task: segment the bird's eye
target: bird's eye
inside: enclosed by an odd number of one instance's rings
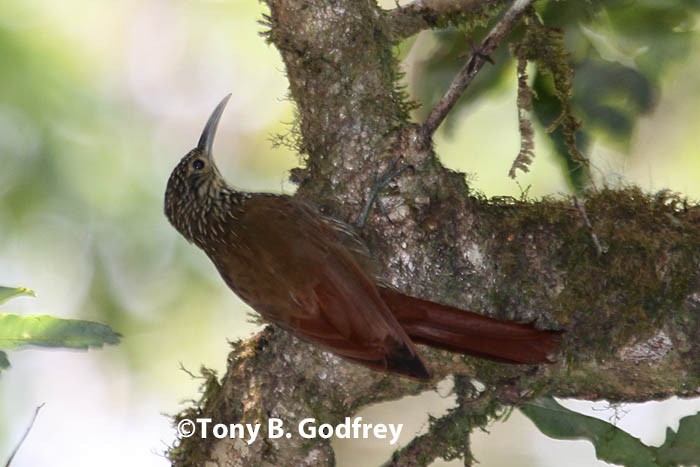
[[[196,170],[201,170],[205,165],[204,161],[203,161],[200,159],[195,159],[193,163],[192,164],[193,169]]]

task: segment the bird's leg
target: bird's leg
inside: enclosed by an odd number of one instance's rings
[[[391,181],[403,173],[406,169],[414,170],[413,166],[409,164],[402,165],[401,167],[398,167],[399,163],[403,161],[403,156],[398,156],[392,160],[388,168],[378,177],[375,175],[373,182],[371,186],[364,206],[356,223],[357,228],[360,229],[364,228],[370,212],[375,201],[376,201],[379,194]]]

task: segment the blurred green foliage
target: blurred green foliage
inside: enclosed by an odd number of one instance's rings
[[[128,387],[145,401],[157,394],[163,410],[174,410],[175,401],[195,391],[198,383],[179,370],[179,362],[186,366],[224,367],[228,341],[249,333],[255,327],[246,323],[245,311],[227,289],[205,257],[181,239],[163,216],[163,196],[169,172],[196,141],[210,109],[208,98],[255,85],[273,101],[284,96],[284,80],[276,53],[260,41],[255,21],[263,7],[255,2],[245,5],[210,2],[181,3],[128,1],[115,3],[84,0],[31,0],[0,3],[0,283],[32,282],[43,294],[30,305],[20,298],[12,302],[13,308],[109,324],[125,336],[119,348],[75,358],[98,363],[94,383],[98,387],[109,374],[109,390]],[[249,116],[240,126],[229,125],[223,133],[222,165],[234,166],[240,175],[277,189],[287,160],[269,157],[268,134],[276,129],[267,122],[284,120],[288,105],[266,105],[263,117],[239,98],[236,110]],[[9,421],[48,389],[51,374],[35,374],[28,382],[20,359],[64,358],[71,362],[70,352],[15,352],[11,357],[16,368],[2,377],[0,412]],[[51,320],[18,322],[23,331],[56,331],[42,325]],[[0,442],[12,431],[12,423],[0,424]],[[249,55],[263,61],[261,66],[243,66]],[[245,163],[254,159],[261,170],[247,169]],[[259,158],[234,157],[251,153]],[[233,143],[227,132],[239,137]],[[9,363],[0,353],[0,364]]]
[[[0,286],[0,304],[1,304],[12,298],[24,295],[31,296],[37,296],[33,290],[23,287],[12,287]]]
[[[546,27],[561,28],[565,34],[565,46],[569,54],[569,62],[575,73],[573,92],[570,102],[573,113],[584,123],[576,135],[578,150],[587,155],[596,140],[604,141],[622,151],[627,151],[636,126],[641,117],[652,111],[658,100],[663,78],[672,65],[686,58],[691,51],[700,7],[700,0],[657,1],[653,0],[627,1],[590,1],[536,2],[537,11]],[[470,30],[435,31],[436,46],[426,59],[419,63],[414,84],[415,93],[426,113],[441,95],[473,47],[488,30],[488,26]],[[490,96],[487,91],[497,91],[507,82],[508,74],[514,72],[510,59],[504,51],[494,55],[495,66],[484,69],[459,103],[464,107]],[[562,111],[550,76],[536,69],[531,75],[532,86],[536,94],[533,112],[542,129],[549,127]],[[571,157],[560,128],[550,134],[554,150],[565,163],[565,176],[574,190],[581,190],[590,183],[590,172]],[[513,39],[517,40],[523,32],[517,30]]]
[[[40,312],[110,324],[125,336],[117,352],[103,353],[118,368],[132,372],[148,371],[151,379],[163,383],[189,379],[178,371],[178,360],[189,366],[203,363],[219,368],[225,364],[226,338],[238,338],[256,327],[246,322],[245,310],[224,285],[205,256],[181,239],[163,216],[163,196],[169,172],[196,141],[210,108],[206,93],[189,90],[194,76],[219,96],[255,81],[258,70],[228,70],[249,54],[259,58],[277,55],[258,39],[255,19],[263,5],[234,6],[223,4],[176,5],[135,2],[113,5],[74,0],[59,4],[43,0],[25,2],[0,2],[0,205],[0,282],[31,282],[43,291],[36,309]],[[244,176],[269,177],[269,191],[277,190],[287,161],[280,165],[280,150],[271,158],[267,136],[274,130],[253,110],[238,136],[219,157],[226,169],[232,165]],[[150,63],[169,80],[152,89],[163,93],[143,94],[143,82],[150,84]],[[278,63],[268,61],[260,72],[284,83]],[[230,38],[215,31],[229,31],[238,43],[232,58],[215,44],[230,44]],[[265,116],[277,122],[285,118],[286,103],[278,109],[267,105]],[[272,101],[285,95],[259,78],[257,82]],[[162,38],[187,40],[188,48],[170,48]],[[220,63],[221,69],[207,69],[208,50]],[[201,123],[197,105],[188,105],[188,92],[201,102]],[[219,144],[237,127],[228,123]],[[256,161],[259,171],[245,169],[246,161]],[[251,152],[262,157],[233,159]],[[247,112],[238,99],[238,113]],[[221,352],[213,362],[212,350]],[[231,320],[221,326],[222,315]]]

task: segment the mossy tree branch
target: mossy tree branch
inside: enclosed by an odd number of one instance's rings
[[[392,38],[398,41],[408,38],[426,29],[443,29],[449,27],[461,25],[466,22],[473,23],[485,22],[492,18],[495,12],[511,2],[507,0],[416,0],[404,5],[398,5],[387,13],[387,22]]]
[[[651,197],[634,188],[593,192],[583,201],[566,198],[537,201],[507,199],[487,200],[470,193],[463,176],[441,166],[431,148],[424,143],[420,126],[409,122],[408,105],[396,84],[398,69],[392,53],[392,20],[370,0],[270,0],[269,38],[282,53],[299,117],[299,148],[307,157],[307,167],[295,173],[300,195],[329,214],[348,221],[357,217],[375,176],[399,156],[415,170],[404,172],[380,198],[381,209],[376,209],[363,232],[374,254],[384,266],[386,279],[405,292],[501,318],[538,321],[544,327],[563,327],[568,331],[557,364],[536,367],[504,365],[420,347],[435,378],[429,385],[385,375],[342,361],[270,326],[250,339],[234,344],[223,380],[208,374],[202,401],[179,417],[208,417],[220,423],[264,423],[273,416],[291,426],[311,416],[321,423],[338,423],[369,403],[390,400],[434,388],[439,380],[453,374],[460,405],[440,422],[463,429],[462,436],[445,436],[445,430],[435,430],[412,443],[394,459],[399,463],[456,451],[469,459],[468,429],[480,426],[502,406],[540,394],[617,401],[641,401],[671,396],[691,397],[700,391],[700,208],[667,191]],[[176,465],[203,465],[208,459],[219,465],[332,465],[334,457],[328,440],[292,438],[269,439],[264,434],[251,446],[240,440],[191,437],[183,440],[169,453]],[[467,375],[484,383],[487,395],[472,395],[468,388],[469,380],[458,375]]]

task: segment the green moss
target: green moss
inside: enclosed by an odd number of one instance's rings
[[[692,290],[699,261],[700,243],[700,225],[693,221],[686,199],[667,192],[650,196],[635,187],[617,190],[606,189],[589,194],[585,200],[566,199],[537,202],[495,200],[486,205],[496,238],[491,246],[498,272],[508,279],[492,290],[493,302],[502,315],[518,302],[542,295],[542,287],[552,288],[551,308],[559,322],[576,335],[568,352],[571,358],[587,359],[591,356],[602,359],[621,346],[657,332],[660,319],[677,319],[673,312],[680,308]],[[544,258],[551,264],[531,264]],[[534,245],[541,250],[529,254]]]
[[[547,133],[560,132],[570,160],[577,164],[579,168],[588,168],[590,163],[587,157],[579,150],[576,139],[576,135],[581,126],[581,122],[574,114],[571,104],[573,89],[574,71],[570,62],[569,52],[565,46],[564,30],[543,24],[534,8],[530,8],[524,19],[525,31],[516,44],[511,46],[511,52],[518,61],[519,82],[518,87],[518,102],[519,123],[522,141],[526,143],[522,147],[511,173],[514,177],[514,169],[518,168],[527,171],[533,155],[532,124],[528,116],[532,110],[532,96],[537,94],[527,83],[526,67],[528,62],[534,64],[537,70],[539,81],[548,88],[559,104],[559,114],[548,124]]]
[[[205,441],[196,436],[192,438],[182,438],[176,441],[176,444],[171,447],[166,454],[173,465],[184,466],[197,466],[204,465],[209,459],[209,448],[210,444],[214,438],[210,436]],[[175,426],[183,419],[195,420],[204,416],[205,407],[213,400],[216,400],[221,390],[221,386],[215,371],[202,366],[200,370],[200,377],[203,381],[200,387],[202,395],[200,401],[193,406],[186,409],[173,417],[173,422]]]

